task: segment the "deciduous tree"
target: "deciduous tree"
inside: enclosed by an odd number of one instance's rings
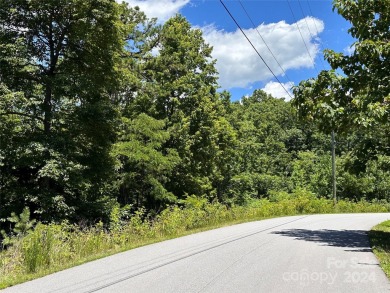
[[[13,178],[2,184],[0,192],[11,200],[10,204],[18,206],[27,205],[44,220],[58,219],[77,214],[81,216],[92,216],[100,210],[94,206],[102,196],[102,191],[112,171],[112,160],[108,152],[115,137],[113,126],[115,113],[109,100],[109,94],[116,86],[118,80],[114,64],[123,43],[118,25],[118,6],[115,1],[105,0],[86,1],[76,0],[5,0],[0,2],[0,80],[4,86],[1,94],[0,119],[7,120],[8,126],[1,126],[1,138],[7,136],[8,144],[1,151],[4,155],[0,166],[2,173]]]

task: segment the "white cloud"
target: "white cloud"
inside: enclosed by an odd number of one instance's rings
[[[160,22],[166,21],[168,19],[178,13],[180,9],[190,2],[190,0],[125,0],[131,7],[138,6],[147,16],[151,18],[156,16]]]
[[[281,85],[280,83],[272,81],[269,81],[262,90],[276,98],[283,98],[287,101],[290,100],[293,95],[291,89],[294,85],[294,83],[292,82],[288,82]],[[290,93],[288,94],[286,93],[286,89]]]
[[[266,81],[273,77],[271,73],[239,30],[231,32],[216,29],[213,25],[202,28],[205,40],[214,47],[213,53],[213,57],[217,59],[217,67],[220,78],[219,82],[222,88],[243,87],[247,87],[258,81]],[[284,70],[303,68],[312,68],[314,64],[313,60],[308,53],[297,26],[298,25],[311,55],[314,59],[319,50],[317,31],[320,33],[324,30],[324,24],[321,20],[307,16],[306,20],[301,18],[297,23],[287,24],[284,20],[277,23],[264,24],[260,24],[257,29],[278,61],[282,66]],[[256,48],[276,75],[283,75],[283,72],[278,65],[255,29],[246,29],[245,32]],[[312,36],[310,32],[316,33]]]

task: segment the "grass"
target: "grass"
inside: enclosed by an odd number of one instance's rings
[[[331,200],[316,198],[311,194],[306,192],[298,192],[289,198],[282,198],[272,201],[265,199],[252,201],[245,206],[238,206],[228,207],[219,203],[209,203],[205,200],[194,198],[189,198],[182,207],[174,206],[166,209],[154,219],[147,219],[142,211],[137,212],[127,221],[120,220],[118,211],[113,212],[109,228],[104,227],[102,223],[85,229],[66,222],[59,224],[46,224],[38,223],[35,228],[22,238],[14,239],[13,245],[0,252],[0,289],[20,283],[96,259],[141,246],[198,232],[228,225],[274,217],[305,214],[328,213],[383,212],[390,211],[389,204],[378,203],[341,201],[335,206]]]
[[[381,223],[374,227],[372,229],[369,233],[369,235],[371,246],[375,254],[378,259],[383,270],[389,279],[390,277],[390,221],[386,221]]]

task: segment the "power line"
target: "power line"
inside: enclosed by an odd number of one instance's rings
[[[314,15],[311,8],[310,1],[308,0],[306,1],[309,9],[309,13],[314,16]],[[319,31],[316,23],[314,20],[313,18],[313,20],[314,26],[316,30],[317,35],[319,35]],[[325,49],[322,44],[321,42],[319,43],[323,51],[325,50]],[[323,65],[324,69],[325,69],[324,63],[322,59],[321,60],[321,61]]]
[[[260,33],[253,21],[249,14],[245,8],[242,3],[242,1],[239,1],[240,4],[245,13],[249,19],[253,26],[264,43],[274,59],[279,66],[282,71],[290,83],[291,81],[286,72],[278,61],[276,57],[273,53],[272,51],[263,37]]]
[[[307,19],[305,16],[305,13],[304,13],[302,5],[300,0],[298,0],[299,6],[302,14],[304,18],[306,24],[308,28],[309,34],[310,32],[311,37],[313,37],[313,35],[308,24]]]
[[[223,6],[229,15],[232,19],[250,44],[257,54],[261,59],[264,63],[268,69],[272,74],[288,95],[291,99],[294,99],[277,77],[269,66],[261,55],[253,44],[243,30],[234,17],[226,6],[223,2],[224,1],[220,0],[220,2]]]
[[[304,16],[305,21],[309,32],[311,37],[313,38],[314,36],[315,35],[311,32],[310,27],[307,20],[307,17],[306,17],[304,12],[303,9],[301,2],[301,0],[298,0],[299,6],[303,16]],[[325,70],[325,66],[322,59],[320,58],[321,63],[324,70]],[[313,23],[316,25],[314,20],[313,19]],[[317,33],[318,35],[318,30]]]
[[[311,55],[307,45],[305,41],[302,33],[300,28],[299,27],[298,23],[292,8],[291,5],[290,0],[287,0],[288,5],[289,7],[294,20],[300,34],[307,51],[310,58],[312,59],[314,67],[319,75],[319,72],[316,66],[315,65],[315,60]]]

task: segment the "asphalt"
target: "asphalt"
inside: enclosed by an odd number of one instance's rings
[[[380,267],[376,258],[370,248],[367,233],[373,226],[390,218],[390,214],[351,214],[317,215],[286,217],[253,222],[221,228],[146,246],[101,259],[3,290],[2,293],[47,292],[159,292],[290,292],[366,292],[390,292],[390,283]]]

